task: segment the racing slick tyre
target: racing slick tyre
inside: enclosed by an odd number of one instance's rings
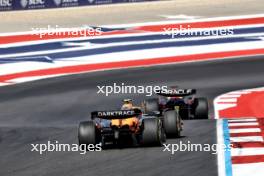
[[[146,146],[155,145],[161,145],[166,141],[164,131],[163,129],[161,120],[158,118],[148,118],[143,120],[143,126],[144,128],[142,134],[142,144]]]
[[[206,98],[196,98],[195,101],[195,108],[194,113],[195,119],[208,119],[208,102]]]
[[[84,121],[79,124],[78,135],[79,145],[83,144],[90,145],[88,144],[93,144],[95,145],[98,141],[98,139],[95,125],[93,121]]]
[[[164,126],[166,135],[170,136],[171,137],[180,137],[181,129],[181,120],[178,112],[174,110],[169,110],[171,111],[166,111],[164,114]]]
[[[159,103],[157,98],[151,98],[153,99],[148,99],[144,101],[144,105],[145,113],[153,112],[158,111],[159,111]]]

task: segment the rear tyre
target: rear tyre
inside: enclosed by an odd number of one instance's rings
[[[194,113],[195,119],[208,119],[208,102],[206,98],[199,98],[195,99],[195,108]]]
[[[146,146],[155,145],[162,145],[163,142],[165,142],[164,135],[162,128],[162,123],[160,119],[156,118],[146,118],[148,119],[144,119],[143,122],[144,127],[142,135],[142,144]]]
[[[181,120],[177,111],[173,110],[169,110],[171,111],[166,111],[164,114],[164,126],[166,135],[173,137],[180,137],[181,129]]]
[[[84,144],[86,145],[93,144],[95,145],[98,141],[97,139],[98,139],[95,125],[93,121],[84,121],[86,122],[82,122],[79,124],[78,135],[79,145]]]
[[[159,102],[157,98],[151,98],[153,99],[148,99],[144,101],[144,105],[145,113],[149,113],[157,111],[159,111]]]

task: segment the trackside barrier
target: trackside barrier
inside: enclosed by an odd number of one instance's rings
[[[108,4],[121,3],[142,2],[147,1],[156,1],[154,0],[0,0],[0,11],[22,10],[42,9],[50,8],[54,8],[73,7],[81,6],[96,5]]]

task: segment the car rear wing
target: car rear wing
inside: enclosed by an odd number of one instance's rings
[[[134,117],[140,115],[142,113],[140,109],[135,109],[131,110],[120,110],[104,111],[95,111],[91,113],[91,115],[92,119],[96,118],[107,119],[124,119]]]
[[[158,91],[156,91],[157,96],[158,95],[159,95],[167,97],[179,97],[188,96],[196,94],[196,89],[168,89],[164,90],[162,89]]]

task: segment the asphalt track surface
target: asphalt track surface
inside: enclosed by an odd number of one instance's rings
[[[207,152],[178,152],[173,155],[167,152],[162,152],[163,147],[113,149],[100,152],[90,152],[85,155],[81,155],[77,152],[52,152],[41,155],[35,152],[31,152],[31,143],[47,143],[48,140],[53,141],[57,140],[61,143],[77,143],[77,126],[80,121],[88,119],[90,111],[120,108],[121,100],[129,97],[135,99],[137,104],[146,97],[139,95],[112,95],[108,97],[97,94],[97,85],[111,85],[115,82],[131,85],[178,85],[182,87],[198,89],[199,96],[205,96],[209,99],[210,107],[210,120],[190,121],[185,121],[183,137],[179,139],[168,139],[167,144],[183,142],[216,144],[216,122],[213,118],[213,98],[222,93],[239,89],[259,87],[264,86],[264,61],[262,56],[237,59],[180,64],[89,73],[54,78],[4,87],[0,87],[0,176],[7,176],[56,176],[60,175],[71,176],[91,176],[95,175],[102,176],[119,176],[123,175],[136,176],[146,175],[161,176],[217,176],[217,156]],[[145,3],[108,6],[73,8],[57,10],[41,10],[22,12],[2,12],[0,16],[1,25],[0,32],[8,32],[29,31],[33,27],[47,27],[47,25],[65,27],[69,27],[85,25],[97,25],[133,23],[165,20],[159,15],[177,15],[182,14],[207,17],[254,14],[263,13],[264,3],[260,0],[247,0],[242,2],[238,0],[221,0],[217,1],[201,0],[179,0],[150,3]]]
[[[145,96],[132,94],[126,95],[112,95],[108,97],[97,94],[97,85],[108,85],[125,83],[129,85],[178,85],[182,87],[198,89],[198,96],[205,96],[209,99],[210,107],[210,120],[201,120],[185,121],[183,137],[179,139],[170,139],[166,142],[171,144],[181,142],[216,144],[216,122],[213,118],[213,98],[222,93],[237,89],[259,87],[264,85],[264,61],[262,56],[256,57],[238,58],[232,59],[194,63],[177,64],[171,65],[108,71],[73,75],[3,87],[0,88],[0,125],[0,175],[8,176],[48,175],[46,176],[61,175],[73,176],[102,175],[143,175],[212,176],[217,175],[217,157],[209,152],[178,152],[172,156],[169,152],[162,152],[163,147],[111,149],[100,152],[90,152],[85,155],[81,155],[77,152],[51,152],[41,155],[36,152],[31,152],[31,143],[45,143],[49,140],[53,141],[57,140],[61,143],[77,143],[77,128],[79,121],[88,119],[90,111],[96,110],[120,108],[122,98],[134,98],[136,104],[143,100]]]

